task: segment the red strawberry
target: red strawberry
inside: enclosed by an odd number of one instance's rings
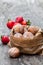
[[[20,23],[23,25],[27,25],[27,22],[25,20]]]
[[[20,17],[17,17],[15,21],[19,23],[21,23],[23,21],[23,17],[19,16]]]
[[[8,36],[2,36],[1,39],[2,43],[6,45],[10,40]]]
[[[14,26],[19,23],[15,22]]]
[[[7,23],[7,27],[10,29],[12,29],[13,25],[14,27],[15,22],[13,21],[8,21]]]

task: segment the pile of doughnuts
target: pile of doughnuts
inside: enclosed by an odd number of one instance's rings
[[[13,27],[14,31],[14,37],[21,38],[22,37],[28,39],[26,38],[30,39],[33,39],[37,32],[38,32],[39,28],[40,27],[34,26],[22,25],[18,23],[18,24]]]

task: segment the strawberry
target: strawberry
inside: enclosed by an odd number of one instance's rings
[[[19,23],[21,23],[23,21],[23,17],[19,16],[20,17],[17,17],[15,21]]]
[[[8,36],[2,36],[1,39],[2,43],[6,45],[10,40]]]
[[[23,25],[27,25],[26,21],[25,20],[20,23]]]
[[[14,27],[15,22],[13,21],[8,21],[7,24],[6,24],[9,29],[12,29],[13,25]]]
[[[19,23],[15,22],[14,26]]]

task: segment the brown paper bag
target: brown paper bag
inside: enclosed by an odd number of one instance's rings
[[[41,29],[37,32],[33,39],[29,39],[19,38],[15,38],[13,32],[14,34],[14,29],[11,30],[10,38],[10,42],[12,47],[18,47],[19,48],[21,53],[32,54],[42,53],[43,49],[43,30]]]

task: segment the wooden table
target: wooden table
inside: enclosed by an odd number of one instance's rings
[[[9,35],[10,34],[10,30],[6,27],[6,23],[8,19],[9,18],[14,20],[16,17],[17,16],[23,16],[27,21],[29,18],[32,23],[32,25],[36,25],[42,28],[43,28],[43,6],[36,0],[34,1],[36,2],[29,2],[29,0],[11,0],[13,1],[7,0],[3,0],[1,1],[0,2],[0,35]],[[10,58],[8,54],[8,48],[9,50],[8,46],[4,45],[6,46],[2,45],[1,40],[0,42],[0,65],[43,65],[43,56],[37,55],[22,55],[18,58],[13,58],[15,59]],[[30,1],[31,1],[32,0],[30,0]]]

